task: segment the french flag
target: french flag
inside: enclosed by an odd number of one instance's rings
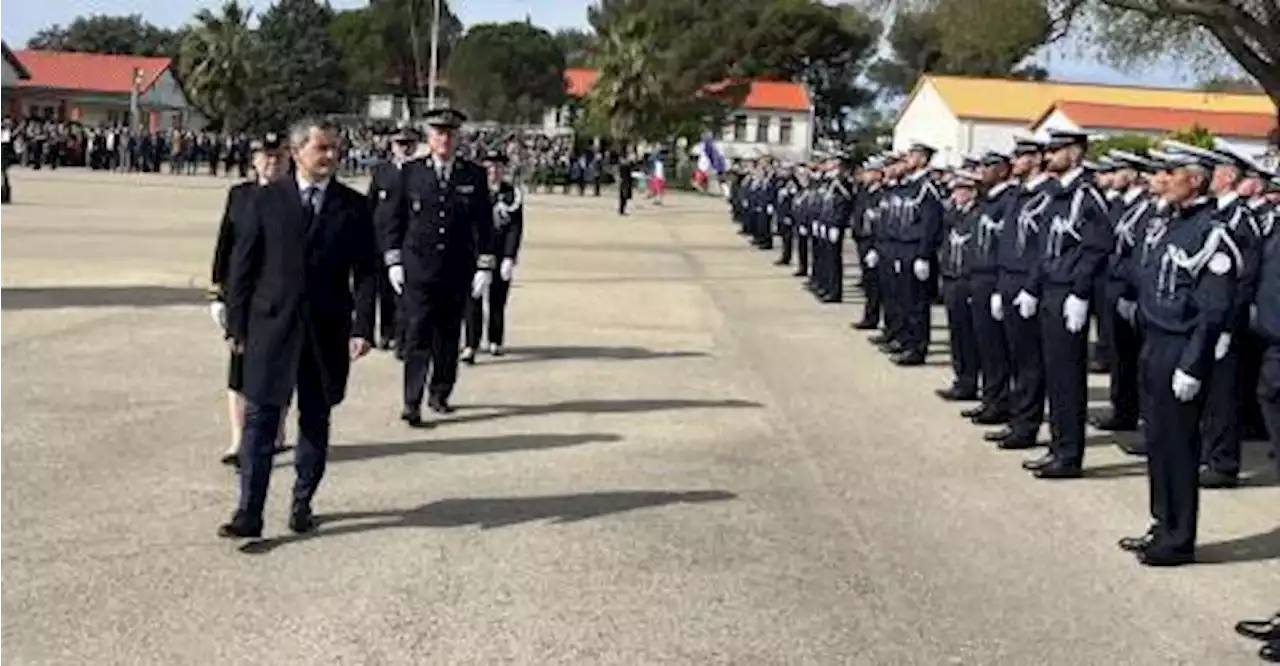
[[[710,162],[712,169],[719,174],[723,174],[726,169],[726,162],[724,157],[721,152],[717,149],[709,133],[705,134],[702,141],[702,153]]]

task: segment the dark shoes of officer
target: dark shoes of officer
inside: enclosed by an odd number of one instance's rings
[[[976,390],[966,390],[954,385],[947,388],[934,390],[936,395],[946,401],[972,401],[978,398]]]
[[[925,365],[925,355],[914,352],[903,352],[892,359],[895,364],[901,367],[912,367]]]
[[[802,277],[807,275],[807,270],[803,269],[797,269],[793,274],[794,277]]]
[[[1088,370],[1090,374],[1110,374],[1110,364],[1103,360],[1095,359],[1089,363]]]
[[[1009,418],[1006,412],[1000,409],[994,408],[987,408],[972,417],[972,422],[977,425],[1002,425],[1009,422]]]
[[[1264,661],[1271,663],[1280,663],[1280,640],[1273,640],[1263,645],[1259,651],[1259,657]]]
[[[425,425],[419,409],[411,406],[405,406],[401,412],[400,419],[413,428],[419,428]]]
[[[1128,432],[1138,430],[1137,420],[1119,417],[1114,414],[1104,417],[1090,419],[1091,424],[1101,430],[1113,432]]]
[[[1032,471],[1036,478],[1048,480],[1069,479],[1075,479],[1082,477],[1082,469],[1080,464],[1074,463],[1059,459],[1055,457],[1052,461]]]
[[[890,340],[885,334],[882,333],[868,337],[868,342],[873,345],[877,345],[877,346],[889,344]]]
[[[870,320],[862,320],[862,321],[850,324],[851,328],[858,330],[873,330],[877,328],[877,322]]]
[[[960,412],[961,416],[968,419],[972,419],[981,414],[986,410],[985,405],[980,405],[965,409]]]
[[[1280,640],[1280,613],[1279,613],[1266,620],[1245,620],[1235,624],[1235,631],[1242,636],[1255,640],[1272,642]]]
[[[1199,474],[1199,486],[1204,489],[1225,489],[1236,488],[1239,484],[1238,476],[1218,471],[1208,468],[1202,468]]]
[[[984,434],[983,439],[986,441],[996,443],[1001,450],[1023,450],[1037,447],[1038,443],[1034,435],[1027,436],[1018,434],[1009,428],[1002,428],[1001,430],[993,431]]]
[[[1161,548],[1159,545],[1153,543],[1146,548],[1135,553],[1140,564],[1153,567],[1172,567],[1195,563],[1194,553],[1177,552]]]
[[[1144,439],[1140,437],[1139,438],[1120,440],[1115,443],[1123,452],[1129,455],[1143,457],[1147,456],[1147,447]]]
[[[217,533],[219,537],[231,539],[255,539],[261,537],[263,526],[261,520],[254,522],[242,511],[237,511],[229,522],[225,523],[218,528]]]
[[[428,406],[432,411],[444,414],[451,413],[455,410],[444,397],[436,395],[429,398],[428,402]]]
[[[790,261],[779,258],[773,262],[775,266],[785,266],[790,264]]]
[[[309,505],[303,504],[295,504],[291,511],[289,519],[289,529],[296,534],[304,534],[314,531],[317,525],[315,518]]]
[[[470,347],[466,347],[461,352],[459,358],[460,361],[469,365],[474,365],[475,361],[476,353],[474,349]]]
[[[1023,461],[1021,465],[1023,469],[1033,472],[1048,466],[1056,462],[1057,458],[1051,451],[1038,458]]]
[[[1134,553],[1145,551],[1153,543],[1155,536],[1152,530],[1149,530],[1141,536],[1135,537],[1124,537],[1118,540],[1117,545],[1123,551]]]

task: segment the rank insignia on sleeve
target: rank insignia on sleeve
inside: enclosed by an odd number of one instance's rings
[[[1219,252],[1214,254],[1208,263],[1208,267],[1211,272],[1216,275],[1224,275],[1230,270],[1232,263],[1227,253]]]

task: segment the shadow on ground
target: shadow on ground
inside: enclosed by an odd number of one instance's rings
[[[328,462],[343,462],[367,460],[388,457],[421,454],[456,455],[477,455],[562,448],[583,445],[591,443],[616,442],[623,440],[620,435],[608,433],[584,433],[580,434],[516,434],[463,438],[371,443],[335,446],[329,450]]]
[[[706,352],[680,351],[658,351],[636,346],[530,346],[507,348],[503,356],[486,359],[482,365],[509,364],[545,361],[574,360],[591,360],[628,361],[662,359],[708,357]]]
[[[625,414],[654,411],[685,409],[754,408],[764,407],[762,403],[735,399],[713,400],[665,399],[642,399],[638,400],[576,400],[537,405],[486,404],[459,406],[458,410],[468,412],[492,409],[487,413],[457,415],[443,418],[435,422],[442,425],[447,424],[472,423],[510,417],[574,413],[597,414]]]
[[[664,491],[623,491],[527,497],[446,499],[405,510],[336,513],[317,516],[319,527],[316,532],[302,535],[290,535],[246,543],[239,550],[249,554],[263,554],[285,545],[310,539],[354,534],[396,528],[443,528],[469,526],[490,529],[543,520],[556,524],[569,523],[642,509],[677,504],[692,504],[733,500],[738,495],[722,490],[676,492]]]
[[[1216,564],[1253,562],[1280,559],[1280,526],[1268,532],[1245,537],[1202,545],[1196,549],[1196,562]]]
[[[207,300],[203,289],[188,287],[139,286],[90,286],[86,287],[6,287],[0,291],[0,310],[34,310],[85,307],[158,307],[201,304]]]

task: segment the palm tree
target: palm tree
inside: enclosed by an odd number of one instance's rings
[[[655,129],[655,109],[662,109],[662,101],[666,94],[656,72],[653,48],[649,48],[644,39],[645,30],[640,20],[632,17],[625,17],[597,37],[594,59],[599,74],[588,95],[588,110],[600,119],[606,120],[613,138],[629,142],[637,138],[649,138]]]
[[[205,113],[213,123],[229,128],[241,128],[247,120],[245,114],[255,72],[253,51],[255,47],[253,33],[249,26],[252,10],[243,8],[234,0],[228,0],[221,9],[221,15],[216,15],[205,8],[195,15],[194,24],[182,40],[180,56],[183,83],[187,93],[194,105]]]

